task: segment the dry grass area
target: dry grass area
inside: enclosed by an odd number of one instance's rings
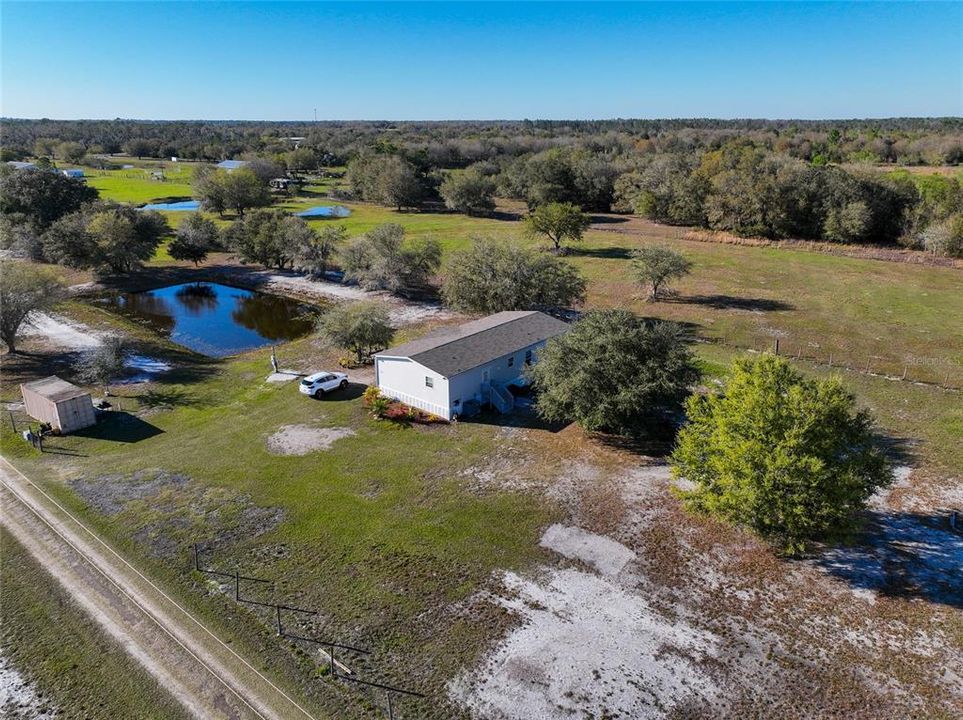
[[[702,717],[953,717],[963,699],[963,541],[935,517],[907,512],[898,500],[914,482],[911,472],[903,471],[901,486],[875,500],[866,535],[852,547],[822,551],[805,560],[779,560],[762,542],[734,528],[684,512],[674,494],[667,468],[656,459],[605,446],[571,426],[558,433],[518,428],[505,431],[506,445],[489,466],[470,469],[467,479],[482,493],[504,485],[543,494],[566,507],[567,518],[546,530],[540,543],[550,551],[550,561],[529,573],[505,572],[497,577],[498,589],[478,591],[472,602],[503,608],[516,623],[473,669],[462,674],[448,686],[452,696],[485,717],[526,719],[574,716],[621,718]]]

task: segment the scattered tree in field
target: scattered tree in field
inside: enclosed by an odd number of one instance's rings
[[[337,251],[347,242],[348,234],[347,228],[342,225],[325,225],[316,233],[309,228],[310,236],[303,234],[300,241],[293,248],[293,267],[314,277],[323,277],[328,269],[332,259]]]
[[[320,164],[317,154],[311,148],[298,148],[285,154],[285,161],[290,172],[296,175],[300,175],[317,170]]]
[[[347,178],[355,195],[364,200],[392,207],[396,207],[399,211],[406,207],[415,207],[421,202],[424,192],[424,184],[416,168],[401,156],[395,155],[360,155],[348,165]]]
[[[85,383],[100,385],[104,388],[104,395],[110,395],[109,389],[111,381],[123,372],[127,349],[126,344],[123,339],[115,335],[108,335],[103,338],[101,343],[83,354],[76,365],[76,371],[79,379]]]
[[[59,144],[56,149],[56,156],[70,163],[80,163],[84,158],[87,152],[86,148],[80,143],[72,141],[66,141]]]
[[[337,346],[354,352],[359,364],[369,361],[373,354],[388,347],[394,335],[394,330],[391,326],[387,309],[383,304],[371,302],[357,302],[336,306],[322,315],[318,323],[319,332],[328,341]]]
[[[52,225],[44,236],[43,242],[44,254],[50,261],[70,267],[84,269],[91,268],[99,272],[130,272],[152,257],[169,228],[163,216],[153,211],[139,211],[129,206],[98,204],[62,218]]]
[[[85,204],[95,201],[98,197],[97,190],[89,186],[81,180],[67,177],[59,173],[49,172],[38,169],[15,170],[4,164],[0,168],[0,210],[4,215],[19,214],[38,232],[42,232],[58,219],[78,210]]]
[[[572,242],[579,242],[590,225],[590,219],[578,206],[572,203],[561,203],[553,202],[536,207],[524,220],[525,229],[530,238],[538,238],[545,237],[552,241],[555,251],[561,251],[563,243]]]
[[[747,527],[778,544],[787,553],[801,552],[810,541],[838,536],[853,529],[866,502],[877,489],[891,482],[892,475],[883,453],[874,442],[870,413],[856,408],[854,397],[844,389],[838,379],[814,380],[806,379],[785,360],[768,354],[756,360],[737,360],[722,393],[692,396],[687,404],[688,422],[681,431],[672,457],[673,473],[695,484],[693,490],[682,493],[689,508],[711,513]]]
[[[4,342],[11,353],[16,351],[16,342],[18,334],[32,312],[40,312],[50,307],[58,301],[62,294],[63,286],[59,279],[49,271],[21,262],[2,260],[0,264],[0,339]]]
[[[267,267],[282,269],[294,262],[299,249],[315,240],[314,233],[304,220],[280,210],[261,209],[250,213],[246,218],[237,221],[231,226],[226,234],[226,239],[230,247],[243,262],[257,263]]]
[[[639,285],[648,290],[648,299],[652,301],[660,299],[666,294],[668,282],[683,277],[690,272],[693,264],[683,254],[664,246],[646,246],[632,252],[632,262],[635,278]]]
[[[231,208],[242,218],[247,209],[269,205],[271,200],[267,182],[263,180],[249,167],[241,167],[229,172],[222,169],[198,169],[195,174],[192,187],[195,196],[206,210],[221,213]]]
[[[405,241],[404,228],[398,224],[388,223],[374,228],[365,235],[350,242],[341,253],[340,260],[346,282],[356,282],[367,290],[386,290],[395,294],[407,295],[426,288],[441,262],[441,246],[436,240]]]
[[[207,258],[208,253],[217,247],[219,238],[218,229],[214,222],[204,217],[199,213],[193,213],[187,216],[178,227],[174,238],[168,246],[168,253],[174,259],[194,262],[195,266]]]
[[[680,411],[683,401],[700,375],[678,325],[665,322],[650,323],[625,310],[605,310],[586,313],[568,332],[549,341],[530,372],[537,392],[536,409],[548,421],[576,421],[587,430],[635,435],[657,419],[663,421]]]
[[[493,180],[476,169],[470,169],[458,173],[450,173],[442,183],[438,191],[449,209],[464,213],[470,216],[488,213],[495,209],[494,195],[497,187]]]
[[[586,283],[575,267],[561,258],[502,241],[476,238],[469,249],[454,253],[447,265],[447,272],[442,291],[446,304],[460,311],[474,313],[493,313],[509,310],[569,307],[580,303],[584,299]]]

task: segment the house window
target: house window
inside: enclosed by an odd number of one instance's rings
[[[425,386],[431,388],[433,388],[433,380],[434,379],[429,376],[425,376]]]
[[[527,365],[531,365],[533,360],[533,353],[531,349],[525,351],[525,364]]]
[[[514,356],[510,356],[508,359],[508,364],[507,362],[508,367],[513,367],[514,365],[514,360],[515,360]]]

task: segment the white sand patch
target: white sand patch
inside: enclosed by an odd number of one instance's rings
[[[396,325],[408,325],[432,319],[438,320],[457,317],[457,314],[446,309],[439,304],[405,300],[383,292],[366,291],[360,287],[307,277],[274,273],[263,273],[269,285],[299,294],[340,301],[378,300],[388,305],[391,322]]]
[[[720,689],[700,665],[702,660],[717,655],[718,637],[679,620],[666,617],[650,605],[642,594],[622,588],[609,579],[572,569],[548,571],[544,581],[528,580],[512,572],[503,576],[509,597],[498,598],[499,603],[521,616],[524,620],[475,672],[460,676],[448,686],[452,696],[483,717],[519,720],[553,720],[560,717],[603,717],[662,718],[675,711],[721,700]]]
[[[321,428],[304,425],[288,425],[282,427],[268,438],[267,445],[269,453],[280,455],[304,455],[317,451],[329,449],[333,443],[339,439],[355,435],[355,430],[345,427]]]
[[[28,318],[28,326],[25,334],[44,337],[51,345],[72,350],[83,350],[95,348],[102,343],[100,334],[94,331],[87,326],[69,321],[65,318],[45,313],[33,312]]]
[[[604,575],[611,576],[616,575],[629,563],[636,559],[636,553],[615,540],[574,527],[570,527],[555,523],[547,529],[540,540],[540,545],[571,559],[576,559],[590,565]]]
[[[57,714],[55,710],[49,706],[48,702],[39,696],[34,686],[24,678],[5,656],[0,655],[0,717],[21,718],[25,720],[52,720]]]

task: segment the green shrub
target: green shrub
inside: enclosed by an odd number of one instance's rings
[[[789,555],[804,550],[808,542],[841,536],[854,529],[867,500],[876,490],[892,481],[889,465],[873,437],[871,415],[855,406],[854,397],[843,388],[839,380],[807,380],[784,359],[768,354],[756,360],[738,360],[722,393],[692,396],[687,403],[688,423],[681,431],[672,458],[673,474],[695,484],[693,489],[681,493],[689,508],[715,515],[744,526],[777,543]]]

